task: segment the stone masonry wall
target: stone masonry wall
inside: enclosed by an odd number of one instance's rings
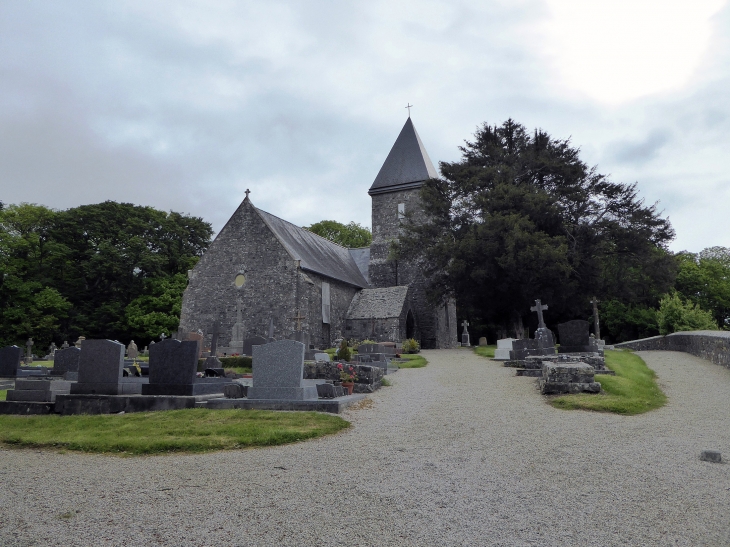
[[[730,368],[730,331],[692,331],[674,333],[664,336],[659,336],[617,344],[617,348],[624,347],[639,351],[663,350],[672,351],[682,351],[711,361],[726,368]]]
[[[422,267],[415,263],[388,261],[390,242],[398,238],[400,230],[400,221],[398,213],[398,204],[405,203],[405,214],[422,214],[419,193],[419,188],[372,195],[372,214],[373,242],[371,246],[369,272],[370,282],[373,287],[384,287],[398,285],[410,285],[409,302],[416,321],[418,340],[423,348],[445,348],[452,347],[457,343],[455,309],[448,314],[449,320],[453,314],[454,329],[451,333],[451,324],[446,322],[446,314],[441,307],[433,307],[428,303],[426,295],[426,283]]]
[[[312,273],[298,271],[296,262],[272,233],[248,200],[244,200],[190,274],[188,287],[184,291],[180,327],[187,332],[201,330],[206,333],[206,345],[210,343],[210,331],[214,320],[221,319],[221,333],[219,337],[219,346],[229,345],[237,318],[237,304],[240,298],[244,338],[255,336],[267,337],[270,319],[274,319],[275,339],[288,338],[294,331],[298,297],[301,306],[300,310],[306,318],[302,325],[304,331],[311,327],[311,343],[319,345],[322,337],[321,292],[322,277]],[[328,280],[331,286],[332,320],[332,336],[336,328],[344,332],[344,318],[355,289],[336,280]],[[240,289],[235,286],[234,281],[238,273],[244,273],[246,281]],[[297,277],[299,277],[299,293],[297,296]]]
[[[300,286],[304,289],[301,295],[302,301],[301,312],[306,318],[302,324],[302,330],[310,332],[310,343],[321,348],[332,347],[332,342],[338,334],[345,336],[345,324],[348,308],[354,296],[358,289],[344,283],[305,270],[302,274],[302,280]],[[330,320],[329,327],[322,322],[322,282],[330,283]]]

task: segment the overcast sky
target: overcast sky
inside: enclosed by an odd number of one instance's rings
[[[32,202],[62,209],[111,199],[202,216],[219,231],[250,188],[254,205],[303,226],[326,218],[370,226],[369,188],[407,117],[406,103],[413,103],[412,119],[434,163],[459,159],[458,147],[483,123],[498,124],[510,117],[530,128],[539,127],[582,148],[582,158],[618,182],[638,182],[641,195],[649,204],[658,201],[677,231],[674,251],[730,244],[730,9],[727,0],[661,0],[345,1],[38,1],[0,0],[0,200],[9,203]]]

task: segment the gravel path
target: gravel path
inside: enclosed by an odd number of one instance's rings
[[[537,392],[532,378],[513,377],[514,371],[464,350],[424,351],[431,364],[427,368],[402,370],[390,377],[394,385],[371,396],[367,404],[344,415],[354,427],[338,435],[289,446],[198,455],[123,458],[40,451],[0,449],[0,542],[1,546],[60,545],[182,545],[186,546],[341,545],[597,545],[730,545],[730,465],[701,462],[697,457],[703,448],[719,449],[730,460],[730,371],[684,353],[646,352],[640,354],[657,373],[670,402],[665,408],[635,417],[552,409]]]

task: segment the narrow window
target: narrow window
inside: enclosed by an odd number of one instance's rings
[[[399,203],[398,206],[398,218],[399,220],[404,218],[405,216],[405,203]]]
[[[330,285],[326,282],[322,282],[322,322],[325,324],[330,324],[330,312],[331,308],[330,289]]]

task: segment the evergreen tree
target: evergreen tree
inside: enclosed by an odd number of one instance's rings
[[[536,297],[550,305],[549,323],[589,316],[589,298],[595,295],[604,300],[616,299],[626,305],[656,305],[661,295],[672,286],[676,265],[666,246],[674,234],[668,220],[661,218],[655,206],[645,206],[634,184],[614,183],[580,160],[579,151],[567,140],[555,139],[540,129],[531,133],[511,119],[498,126],[482,125],[472,142],[464,143],[461,161],[440,163],[442,178],[427,181],[420,191],[426,219],[407,216],[395,255],[420,259],[427,273],[432,297],[455,296],[461,313],[496,330],[512,330],[528,317],[533,329],[537,324],[528,309]]]

